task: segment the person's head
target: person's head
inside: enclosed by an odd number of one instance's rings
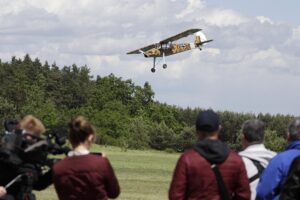
[[[213,138],[217,139],[218,137],[219,132],[221,129],[221,122],[219,117],[217,113],[216,113],[212,110],[205,110],[207,111],[203,111],[199,112],[199,113],[196,120],[196,129],[198,136],[200,140],[207,138]]]
[[[32,115],[26,115],[26,116],[22,118],[22,119],[19,123],[19,128],[25,131],[25,133],[26,133],[39,137],[45,132],[45,128],[42,122],[38,119]]]
[[[248,147],[250,145],[255,144],[259,144],[264,142],[265,132],[265,123],[259,120],[255,119],[251,120],[248,120],[243,123],[242,128],[242,143],[244,148]]]
[[[288,141],[291,141],[300,140],[300,118],[297,118],[295,119],[289,124],[288,129]]]
[[[79,116],[69,122],[69,130],[70,128],[69,137],[70,141],[73,147],[74,148],[79,145],[81,144],[85,144],[89,147],[94,141],[95,137],[95,130],[88,120],[81,116]]]

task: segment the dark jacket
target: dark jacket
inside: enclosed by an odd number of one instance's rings
[[[300,198],[300,156],[298,156],[293,162],[290,168],[287,179],[286,179],[285,183],[284,183],[281,191],[280,200],[299,200]]]
[[[110,164],[107,158],[97,155],[89,154],[85,155],[68,157],[56,163],[53,168],[53,180],[55,187],[57,193],[60,200],[105,200],[109,198],[115,198],[119,195],[120,191],[118,181]]]
[[[197,144],[194,148],[185,152],[178,161],[173,177],[169,191],[169,200],[197,200],[202,199],[217,200],[221,199],[215,175],[211,168],[211,164],[218,164],[222,176],[228,192],[228,194],[232,194],[231,198],[241,200],[250,200],[250,191],[249,184],[244,164],[240,156],[236,153],[229,150],[225,144],[218,140],[203,140]]]
[[[34,199],[34,193],[33,195],[32,190],[42,190],[46,188],[50,185],[52,184],[51,170],[43,174],[40,167],[36,165],[32,164],[22,164],[24,165],[18,167],[5,164],[1,163],[0,166],[0,171],[3,173],[0,173],[0,185],[4,186],[7,184],[19,175],[21,174],[23,175],[20,179],[20,180],[13,183],[7,190],[7,196],[0,198],[1,200],[4,199],[10,199],[7,197],[11,196],[16,200],[22,200],[26,197],[29,196]]]

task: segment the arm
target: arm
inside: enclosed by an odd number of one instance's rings
[[[240,168],[239,173],[237,178],[238,182],[236,188],[234,198],[236,200],[249,200],[251,196],[250,185],[249,186],[249,181],[245,167],[244,163],[241,158],[239,166],[240,166]]]
[[[186,196],[187,180],[187,170],[185,157],[182,155],[178,161],[174,172],[172,181],[170,186],[169,193],[169,199],[172,200],[184,200]]]
[[[116,177],[113,169],[108,159],[106,158],[104,158],[107,164],[106,167],[106,177],[105,182],[106,180],[106,186],[107,194],[109,198],[117,198],[120,193],[120,189],[118,181]]]
[[[274,157],[269,163],[267,167],[264,171],[260,179],[260,181],[257,187],[257,194],[256,199],[259,200],[264,200],[273,199],[277,194],[278,187],[280,186],[282,180],[283,174],[283,173],[280,166],[281,166],[280,161],[278,157]]]
[[[0,187],[0,198],[4,196],[6,194],[6,190],[5,187],[1,186]]]

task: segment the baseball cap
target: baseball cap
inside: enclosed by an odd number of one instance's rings
[[[217,113],[216,113],[212,110],[208,110],[200,112],[199,113],[196,120],[196,129],[200,131],[213,132],[218,130],[219,128],[220,123],[220,119]]]

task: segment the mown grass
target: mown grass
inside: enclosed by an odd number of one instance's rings
[[[179,155],[179,154],[148,150],[147,151],[129,150],[125,152],[117,147],[107,147],[95,145],[93,151],[105,153],[111,162],[117,176],[121,187],[121,194],[118,199],[123,200],[161,200],[168,199],[168,190],[174,168]],[[41,192],[35,192],[38,200],[56,200],[57,198],[54,188],[52,186]]]

